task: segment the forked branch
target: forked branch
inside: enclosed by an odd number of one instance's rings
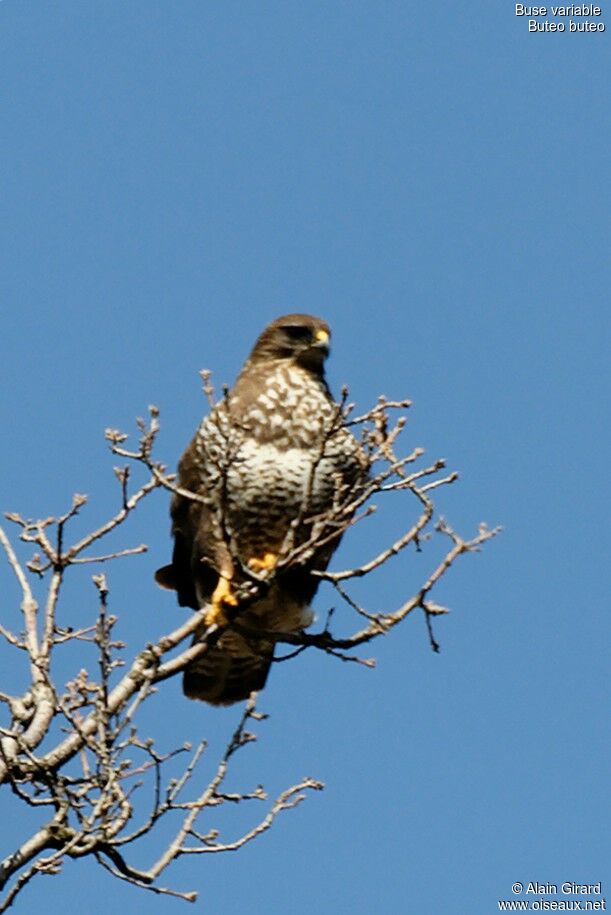
[[[114,634],[115,621],[105,575],[94,575],[98,609],[83,626],[75,630],[64,624],[61,602],[63,579],[70,570],[142,554],[147,546],[127,544],[116,550],[99,549],[99,543],[123,525],[146,497],[160,488],[209,505],[206,493],[185,491],[154,455],[159,428],[159,410],[150,407],[148,421],[138,420],[139,440],[136,448],[127,447],[128,436],[116,430],[106,431],[112,452],[126,462],[114,469],[119,486],[117,511],[90,533],[69,544],[71,522],[86,505],[86,497],[77,494],[63,516],[31,521],[14,512],[5,517],[18,528],[20,540],[35,552],[24,559],[1,527],[0,544],[20,593],[20,610],[0,623],[4,651],[17,652],[27,665],[28,687],[20,696],[0,691],[5,723],[0,729],[0,782],[16,801],[40,812],[39,827],[17,847],[9,850],[0,866],[0,912],[5,911],[34,876],[59,872],[65,859],[91,856],[117,878],[150,891],[193,901],[197,893],[161,885],[160,878],[177,858],[237,851],[270,828],[280,813],[298,806],[308,791],[322,789],[320,781],[302,778],[270,801],[261,785],[239,792],[226,790],[226,779],[233,756],[255,739],[253,729],[266,717],[257,711],[254,694],[247,703],[211,778],[201,781],[201,764],[207,744],[158,750],[155,738],[139,734],[140,708],[154,696],[157,687],[211,649],[224,630],[217,624],[208,627],[195,644],[187,644],[204,619],[204,609],[130,656]],[[431,647],[439,649],[430,623],[447,609],[434,602],[431,592],[460,556],[476,551],[499,532],[482,526],[472,538],[462,538],[435,511],[432,495],[457,480],[440,459],[418,468],[424,450],[415,447],[402,457],[397,451],[409,402],[380,399],[369,411],[354,417],[345,391],[328,437],[344,424],[358,434],[368,473],[352,485],[338,483],[331,508],[313,516],[310,505],[316,463],[324,457],[327,439],[320,446],[300,512],[288,532],[274,568],[259,574],[242,566],[245,582],[238,595],[238,610],[228,625],[248,637],[268,637],[293,649],[278,660],[283,662],[311,648],[339,659],[373,667],[374,659],[358,657],[354,650],[388,634],[417,608],[425,615]],[[254,601],[272,585],[275,576],[305,564],[376,510],[373,499],[392,502],[393,517],[405,517],[404,529],[391,543],[383,544],[349,568],[312,572],[331,588],[347,610],[342,623],[351,630],[342,636],[332,629],[338,617],[331,610],[320,632],[252,633],[240,619],[240,608]],[[426,579],[410,594],[399,595],[396,608],[365,608],[349,590],[353,583],[405,559],[410,546],[419,551],[435,534],[449,542],[446,551],[431,562]],[[267,804],[266,809],[242,835],[225,837],[209,818],[227,804]],[[156,830],[161,820],[173,823],[173,835],[146,870],[135,868],[128,859],[133,844]],[[54,658],[69,643],[78,643],[83,665],[64,685],[53,680]],[[132,466],[147,472],[141,485],[131,490]],[[214,394],[209,373],[203,373],[204,393],[212,405]],[[170,775],[183,755],[188,760],[178,774]],[[309,535],[300,538],[303,522]]]

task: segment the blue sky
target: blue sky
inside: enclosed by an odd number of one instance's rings
[[[239,854],[180,863],[165,882],[201,893],[197,910],[213,913],[493,913],[514,882],[609,882],[608,709],[609,401],[609,28],[603,34],[531,34],[509,1],[427,4],[400,2],[118,2],[6,0],[0,6],[2,209],[0,263],[3,466],[0,507],[36,517],[62,512],[76,490],[91,499],[74,532],[99,524],[114,505],[113,461],[102,438],[105,426],[129,429],[150,402],[161,407],[160,457],[174,465],[204,409],[197,371],[209,366],[219,382],[232,382],[257,333],[271,318],[293,309],[323,315],[335,331],[329,379],[336,392],[345,381],[361,407],[381,393],[414,399],[404,447],[420,445],[461,473],[461,482],[438,496],[439,510],[465,535],[482,520],[504,526],[503,536],[453,569],[435,596],[454,611],[435,626],[442,653],[433,656],[417,616],[371,649],[379,662],[374,672],[310,653],[274,669],[260,706],[271,716],[236,763],[234,787],[264,783],[273,793],[309,773],[328,787],[278,822],[274,830]],[[150,552],[109,568],[112,607],[121,617],[121,634],[134,650],[182,618],[170,595],[155,588],[151,573],[170,556],[166,496],[157,493],[122,533],[122,545],[147,541]],[[190,911],[185,903],[141,893],[81,861],[53,880],[38,877],[14,909],[128,913]],[[164,747],[210,737],[212,759],[234,727],[239,712],[189,703],[171,681],[146,712]],[[370,609],[392,609],[426,570],[427,555],[409,554],[361,591]],[[95,606],[86,572],[64,595],[67,619],[87,621]],[[359,562],[373,545],[365,532],[343,542],[335,567]],[[3,618],[18,620],[18,597],[3,565]],[[13,819],[0,826],[3,853],[28,826]],[[397,519],[386,518],[374,536],[392,532]],[[321,592],[316,607],[322,615],[332,597]],[[136,863],[145,866],[155,856],[150,846]]]

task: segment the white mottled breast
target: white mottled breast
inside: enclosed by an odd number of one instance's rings
[[[284,514],[298,512],[309,489],[312,476],[311,494],[312,502],[310,511],[321,511],[333,495],[333,475],[336,471],[335,461],[325,455],[317,461],[318,454],[313,455],[311,449],[278,447],[275,443],[259,444],[255,439],[247,439],[243,443],[228,473],[228,491],[232,503],[242,511],[252,509],[260,516],[262,506],[272,508],[277,502],[282,508]]]
[[[310,515],[325,510],[332,502],[338,476],[345,480],[355,478],[361,469],[359,447],[353,436],[341,426],[332,431],[337,422],[337,406],[333,402],[323,381],[305,370],[282,363],[266,374],[259,390],[246,389],[241,392],[238,384],[235,392],[204,420],[196,438],[203,488],[222,509],[226,526],[251,556],[282,541],[293,518],[301,512],[304,499],[309,490],[311,494],[307,510]]]

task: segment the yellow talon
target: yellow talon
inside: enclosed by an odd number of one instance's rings
[[[206,625],[216,624],[220,626],[224,626],[228,625],[229,621],[223,610],[224,605],[234,607],[238,605],[238,601],[231,588],[231,580],[221,575],[217,585],[212,595],[211,602],[212,605],[206,616]]]
[[[248,562],[249,567],[256,572],[261,572],[273,570],[278,558],[278,554],[267,552],[260,558],[253,557]]]

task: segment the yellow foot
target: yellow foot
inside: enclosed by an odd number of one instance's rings
[[[238,601],[231,588],[231,580],[221,575],[217,585],[212,595],[211,602],[212,605],[206,616],[206,626],[216,624],[220,626],[226,626],[229,622],[223,608],[225,606],[234,607],[238,605]]]
[[[261,558],[254,557],[248,560],[248,564],[251,569],[256,572],[261,572],[273,570],[278,558],[278,554],[270,552],[266,552]]]

